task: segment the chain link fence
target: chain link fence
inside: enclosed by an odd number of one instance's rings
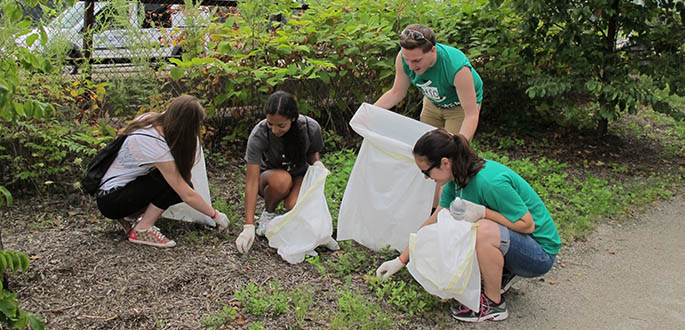
[[[70,74],[85,72],[97,74],[99,79],[107,80],[109,76],[127,74],[140,71],[145,68],[167,65],[170,58],[179,58],[188,50],[188,45],[201,47],[209,40],[203,30],[211,22],[222,22],[230,13],[235,13],[237,2],[216,0],[186,4],[181,0],[152,0],[146,1],[112,0],[110,1],[76,1],[72,7],[41,9],[39,7],[30,9],[27,13],[37,21],[42,19],[44,29],[49,41],[47,45],[37,46],[59,50],[53,53],[64,53],[64,72]]]

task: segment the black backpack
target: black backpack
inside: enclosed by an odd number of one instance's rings
[[[155,138],[158,138],[152,135],[139,133],[133,133],[131,134],[122,134],[118,136],[97,153],[89,163],[86,171],[81,178],[81,186],[89,195],[95,195],[98,191],[100,186],[106,182],[100,182],[104,176],[116,157],[126,138],[130,135],[143,135]]]

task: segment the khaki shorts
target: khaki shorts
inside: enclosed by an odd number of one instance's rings
[[[436,105],[425,96],[423,99],[423,107],[420,116],[420,121],[439,128],[444,128],[449,132],[456,135],[460,130],[463,121],[465,117],[464,109],[460,105],[458,106],[446,108],[441,108]],[[480,104],[478,104],[479,110],[480,108]]]

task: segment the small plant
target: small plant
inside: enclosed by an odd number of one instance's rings
[[[313,294],[311,289],[305,289],[300,287],[292,291],[290,296],[291,298],[292,307],[295,319],[299,327],[304,329],[308,327],[306,326],[305,320],[310,313],[314,298],[313,299]]]
[[[263,330],[268,329],[261,323],[263,322],[255,322],[250,325],[248,329],[251,330]]]
[[[325,277],[328,275],[327,271],[325,266],[321,264],[320,255],[315,255],[317,256],[307,256],[305,257],[305,261],[312,265],[318,272],[320,276]]]
[[[270,281],[268,285],[268,289],[256,286],[255,284],[251,283],[234,293],[236,299],[244,304],[246,311],[256,316],[264,316],[268,314],[275,315],[279,315],[284,313],[288,306],[288,296],[282,292],[282,289],[276,281]]]
[[[382,311],[377,303],[370,302],[359,293],[342,290],[338,299],[336,313],[330,324],[330,329],[387,329],[394,328],[392,318],[387,314]]]
[[[374,276],[366,276],[366,282],[375,293],[378,298],[387,303],[394,306],[401,311],[411,316],[417,314],[437,309],[439,305],[439,299],[425,291],[421,286],[412,279],[404,280],[400,278],[388,280],[382,280],[378,277]]]
[[[207,330],[222,329],[226,325],[235,320],[239,313],[233,307],[227,306],[223,306],[222,310],[214,314],[208,316],[202,319],[201,324],[209,329]]]
[[[371,257],[367,250],[361,246],[357,246],[353,243],[349,241],[345,241],[340,243],[341,251],[327,259],[324,264],[328,272],[332,273],[342,279],[355,274],[362,273],[375,266],[376,262],[375,258]]]
[[[40,317],[34,314],[26,312],[19,307],[19,303],[16,297],[16,293],[10,291],[2,285],[0,281],[0,323],[19,329],[24,329],[28,326],[35,330],[41,330],[45,328],[45,324]],[[0,250],[0,277],[3,278],[7,272],[26,272],[30,264],[28,257],[24,253],[5,250]]]

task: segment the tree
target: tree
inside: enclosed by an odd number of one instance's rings
[[[527,78],[529,86],[526,92],[530,98],[536,100],[538,110],[556,116],[558,121],[589,126],[595,124],[600,135],[606,133],[609,121],[616,119],[624,112],[634,112],[639,104],[654,106],[655,110],[678,115],[661,96],[664,91],[685,95],[685,48],[683,42],[685,38],[685,6],[682,1],[665,0],[661,1],[595,0],[582,1],[572,0],[513,0],[509,3],[523,18],[521,25],[522,46],[519,53],[530,66]]]

